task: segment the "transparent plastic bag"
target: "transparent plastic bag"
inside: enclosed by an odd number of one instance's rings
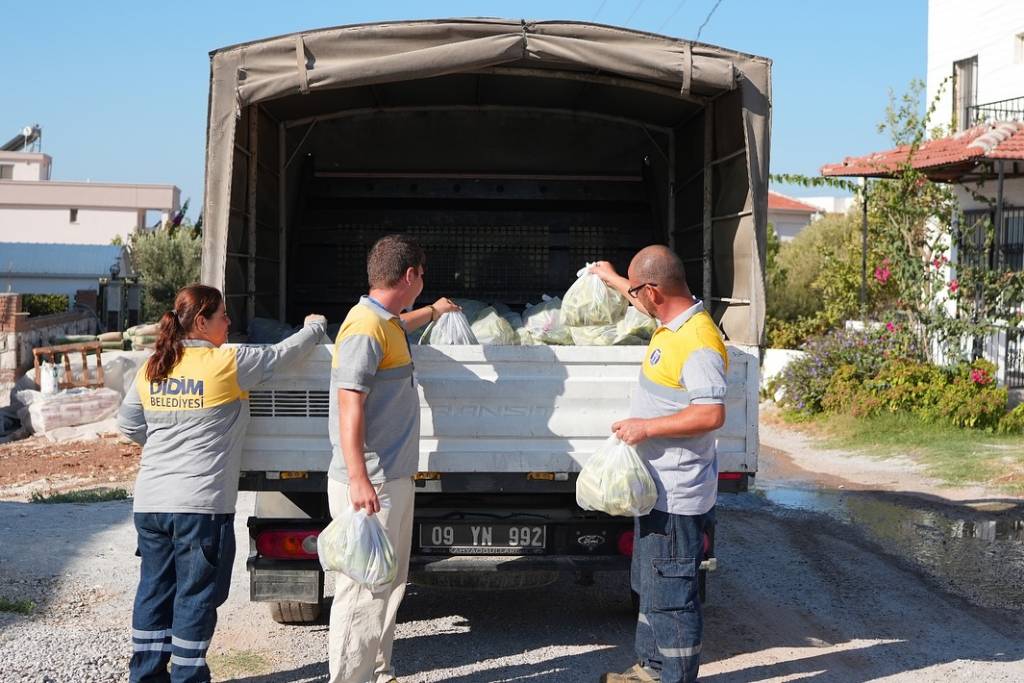
[[[481,311],[471,326],[472,333],[479,343],[485,345],[518,345],[519,337],[509,322],[504,318],[492,307],[487,307]]]
[[[586,510],[600,511],[617,516],[639,516],[648,514],[653,508],[657,500],[657,492],[654,480],[635,448],[612,436],[605,442],[583,466],[576,483],[576,499],[579,506]]]
[[[614,345],[618,335],[618,331],[616,325],[603,325],[599,326],[579,326],[570,328],[574,344],[577,346],[609,346]]]
[[[472,331],[469,321],[463,312],[456,311],[441,315],[438,320],[430,324],[420,337],[419,344],[440,345],[474,345],[478,343]]]
[[[629,304],[625,297],[606,285],[599,276],[588,272],[592,264],[588,264],[577,273],[578,279],[566,292],[562,300],[561,313],[563,323],[571,327],[615,324],[624,317]]]
[[[657,324],[656,320],[640,311],[635,306],[629,306],[623,319],[619,321],[617,325],[619,335],[623,337],[629,336],[640,337],[638,338],[649,340],[657,328]]]
[[[376,515],[368,515],[364,509],[356,511],[346,504],[345,511],[331,522],[317,537],[317,550],[322,568],[326,571],[336,571],[344,574],[358,583],[372,590],[390,584],[397,576],[397,564],[394,549],[382,525]]]
[[[562,301],[558,298],[544,295],[540,304],[527,307],[523,314],[524,325],[532,340],[538,344],[569,345],[573,344],[570,330],[562,323],[561,312]]]

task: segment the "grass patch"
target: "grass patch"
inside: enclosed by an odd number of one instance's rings
[[[827,447],[842,450],[854,450],[881,457],[910,456],[927,467],[928,473],[951,485],[978,483],[993,485],[1015,494],[1024,494],[1024,478],[1013,474],[1024,474],[1024,439],[1019,435],[998,435],[939,424],[927,423],[909,415],[884,414],[869,418],[855,418],[848,416],[822,417],[815,421],[814,429]]]
[[[95,503],[122,500],[129,498],[129,492],[123,488],[101,488],[59,493],[36,491],[31,494],[29,502],[36,503],[52,504],[63,503]]]
[[[209,653],[206,658],[210,669],[216,679],[222,679],[226,680],[249,675],[266,673],[271,670],[270,662],[263,654],[248,650],[229,650],[221,653]]]
[[[36,604],[30,600],[10,600],[0,596],[0,612],[4,612],[25,615],[29,615],[34,611]]]

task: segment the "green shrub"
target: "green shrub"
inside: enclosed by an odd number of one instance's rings
[[[844,414],[849,413],[856,403],[864,381],[855,366],[850,364],[843,364],[835,372],[830,379],[822,401],[822,408],[823,412],[835,414]]]
[[[864,391],[878,399],[880,408],[891,413],[924,411],[932,409],[945,395],[945,390],[949,382],[948,374],[938,367],[929,363],[912,361],[900,358],[886,363],[875,376],[864,384]]]
[[[183,226],[178,228],[166,226],[134,233],[131,237],[130,253],[134,268],[139,273],[144,292],[143,301],[143,320],[157,319],[166,310],[172,307],[178,289],[199,280],[201,258],[202,238],[198,232]]]
[[[61,313],[68,311],[69,307],[69,297],[66,295],[50,294],[21,294],[21,301],[22,310],[28,312],[30,317]]]
[[[1008,393],[1006,389],[998,387],[995,380],[996,367],[986,360],[979,360],[969,364],[960,364],[952,369],[938,399],[931,405],[922,406],[916,413],[926,420],[945,422],[957,427],[995,431],[1007,410]]]
[[[780,403],[785,409],[810,414],[822,413],[824,409],[823,403],[833,377],[844,364],[852,367],[847,373],[861,380],[872,379],[886,362],[900,358],[919,361],[923,359],[915,339],[894,326],[891,328],[865,332],[857,331],[836,330],[808,341],[804,348],[807,355],[790,363],[775,382],[775,387],[784,390]]]
[[[768,347],[779,349],[799,349],[806,343],[809,338],[823,334],[827,330],[827,326],[821,318],[800,318],[796,320],[785,320],[769,317],[766,321],[766,334]]]
[[[996,431],[1001,434],[1024,434],[1024,402],[1003,416],[998,423]]]

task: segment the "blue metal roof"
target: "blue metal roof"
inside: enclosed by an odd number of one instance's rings
[[[0,242],[0,276],[11,275],[52,275],[96,277],[109,276],[110,267],[116,262],[121,266],[124,246],[42,243]]]

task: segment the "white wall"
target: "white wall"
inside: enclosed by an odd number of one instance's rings
[[[794,215],[774,214],[770,212],[768,216],[768,222],[772,224],[778,235],[781,242],[787,242],[791,240],[811,223],[811,219],[809,214]]]
[[[70,223],[70,210],[65,208],[22,207],[0,206],[0,242],[62,243],[79,244],[110,244],[115,235],[124,239],[139,226],[140,211],[136,209],[94,209],[82,208],[78,210],[77,223]]]
[[[1015,46],[1016,35],[1024,32],[1024,0],[928,0],[927,78],[928,104],[933,100],[943,80],[952,75],[954,62],[978,55],[978,103],[982,104],[1000,100],[1024,96],[1024,64],[1016,63]],[[949,126],[953,115],[952,82],[946,85],[932,122],[936,125]]]
[[[988,204],[975,198],[975,194],[985,198],[989,198],[994,202],[998,193],[998,182],[994,179],[979,187],[973,184],[969,185],[972,192],[959,185],[953,185],[962,210],[970,210],[988,208]],[[1015,207],[1024,207],[1024,178],[1004,179],[1004,204]]]
[[[823,196],[818,197],[798,197],[799,201],[816,207],[825,213],[838,213],[845,214],[852,208],[856,201],[856,197]],[[815,218],[820,217],[822,214],[817,214]]]
[[[0,165],[13,165],[11,181],[38,181],[49,180],[50,172],[49,158],[41,155],[32,155],[33,158],[24,158],[28,155],[17,155],[5,154],[0,157]]]

